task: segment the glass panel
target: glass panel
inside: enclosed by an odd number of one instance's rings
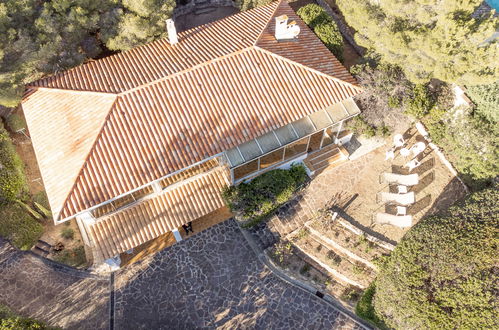
[[[337,124],[336,125],[329,127],[325,130],[325,132],[323,142],[323,147],[334,143],[338,130],[340,126],[341,125]]]
[[[353,99],[347,99],[342,102],[346,109],[350,116],[351,115],[352,115],[360,113],[360,110],[357,105]]]
[[[279,147],[280,147],[279,141],[277,139],[273,132],[271,132],[256,138],[256,139],[260,145],[263,150],[264,153],[266,153]]]
[[[148,187],[144,187],[144,188],[132,193],[133,197],[137,200],[142,198],[153,193],[154,190],[153,190],[152,186],[146,186]]]
[[[299,137],[302,137],[310,134],[314,132],[315,130],[310,120],[306,117],[299,120],[292,123],[292,124],[296,131]]]
[[[330,116],[334,121],[334,122],[338,122],[342,120],[346,117],[348,116],[348,114],[345,109],[341,104],[342,103],[337,103],[326,109],[326,110]]]
[[[134,202],[135,202],[135,200],[131,194],[128,194],[112,202],[113,206],[114,204],[115,209],[119,209],[120,208],[128,205]]]
[[[311,152],[316,151],[320,149],[322,139],[323,131],[320,131],[310,136],[310,140],[309,145],[307,152]]]
[[[248,175],[258,170],[258,159],[255,160],[250,162],[246,164],[240,166],[234,169],[234,179],[237,180],[247,176]]]
[[[285,160],[287,160],[296,156],[301,153],[307,152],[306,151],[307,146],[309,138],[310,137],[306,137],[291,144],[285,147]]]
[[[284,147],[280,149],[272,152],[260,158],[260,168],[263,169],[267,168],[284,160],[283,159]]]
[[[297,139],[298,138],[290,124],[288,124],[274,131],[279,139],[282,145],[288,144],[289,143]]]
[[[324,110],[313,113],[309,117],[317,128],[317,130],[322,129],[332,124],[332,123],[328,116]]]
[[[245,161],[244,160],[241,156],[237,148],[233,148],[226,151],[226,154],[230,162],[233,167],[241,164]]]
[[[108,203],[92,211],[93,216],[96,218],[98,218],[106,214],[110,213],[114,211],[114,208],[112,204],[110,203]]]
[[[161,188],[165,188],[173,184],[181,181],[193,176],[200,174],[209,170],[219,165],[218,159],[214,158],[199,164],[191,167],[185,170],[164,179],[160,181]]]
[[[246,161],[248,161],[257,157],[261,155],[262,153],[256,142],[253,140],[251,140],[238,146],[239,149],[245,160]]]

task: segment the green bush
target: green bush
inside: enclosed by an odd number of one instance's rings
[[[343,38],[337,25],[323,8],[316,4],[309,4],[298,9],[297,13],[300,17],[314,32],[317,36],[324,44],[335,56],[339,60],[343,63]]]
[[[43,231],[42,225],[32,218],[20,204],[16,203],[11,203],[2,206],[0,209],[0,236],[10,240],[13,245],[20,249],[27,250],[31,248],[37,241],[40,237]]]
[[[54,260],[61,263],[74,267],[80,267],[86,265],[87,262],[86,259],[85,251],[83,246],[81,246],[71,249],[66,249],[59,252],[54,256]]]
[[[419,119],[428,114],[431,108],[433,107],[434,103],[432,96],[429,91],[427,86],[422,84],[414,86],[413,92],[413,96],[406,101],[406,106],[405,113]]]
[[[6,306],[0,305],[0,330],[46,330],[55,329],[57,328],[48,327],[43,323],[30,318],[26,318],[18,316],[15,314],[8,308]]]
[[[422,219],[405,235],[385,263],[381,265],[376,281],[376,291],[374,295],[374,308],[376,313],[389,327],[399,329],[493,329],[498,327],[499,313],[497,298],[497,249],[499,245],[498,229],[499,225],[499,191],[497,186],[471,194],[466,200],[451,207],[443,214]]]
[[[458,108],[448,111],[444,111],[434,107],[423,120],[433,141],[442,148],[449,160],[460,174],[467,185],[476,190],[488,185],[496,177],[499,172],[497,159],[499,159],[499,127],[479,116],[475,115],[465,108]]]
[[[63,228],[61,231],[61,236],[66,239],[74,239],[74,230],[71,228]]]
[[[19,115],[14,113],[9,116],[6,120],[7,127],[13,132],[17,132],[21,130],[26,128],[26,124],[22,117]]]
[[[348,121],[346,127],[357,134],[362,135],[369,138],[375,136],[376,134],[376,129],[371,125],[366,122],[362,117],[363,116],[357,116]]]
[[[13,201],[17,199],[22,195],[27,192],[27,187],[23,164],[17,153],[5,128],[0,123],[0,197],[0,201]]]
[[[487,85],[471,86],[467,87],[466,93],[476,105],[475,110],[478,115],[483,117],[487,120],[495,123],[499,121],[499,81],[495,82],[495,83]]]
[[[369,286],[364,292],[357,304],[355,310],[356,315],[369,322],[375,326],[381,329],[388,329],[384,323],[378,316],[375,311],[373,304],[373,298],[376,290],[375,283],[376,282],[372,282]]]
[[[231,210],[240,214],[243,220],[248,221],[247,225],[251,226],[256,224],[270,215],[280,206],[290,200],[295,192],[299,189],[306,180],[307,176],[305,168],[300,165],[294,165],[288,170],[277,169],[265,173],[257,177],[248,183],[242,183],[237,186],[226,187],[223,192],[223,198]]]

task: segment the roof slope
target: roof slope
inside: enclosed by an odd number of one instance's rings
[[[221,194],[223,187],[229,183],[228,173],[222,166],[210,171],[205,173],[164,192],[160,195],[146,200],[107,217],[101,219],[89,227],[88,231],[102,258],[106,259],[128,250],[175,229],[186,223],[225,206]]]
[[[178,44],[171,46],[164,39],[124,53],[93,62],[37,82],[31,86],[81,90],[109,91],[118,92],[113,106],[101,107],[107,116],[94,116],[92,112],[86,113],[85,120],[100,123],[101,129],[90,149],[82,148],[79,152],[88,154],[81,162],[78,177],[72,176],[70,187],[53,192],[58,196],[48,195],[56,218],[65,218],[216,154],[359,93],[359,88],[349,82],[354,81],[345,69],[296,15],[286,2],[282,1],[232,16],[182,33]],[[272,42],[274,17],[285,13],[300,24],[302,32],[296,41]],[[25,113],[44,111],[35,103],[22,102]],[[59,180],[59,176],[42,174],[45,184]],[[31,121],[29,126],[33,136],[32,126],[47,125],[42,121]],[[81,103],[81,109],[94,106],[92,99]],[[39,91],[31,94],[27,100],[38,98]],[[35,142],[35,149],[42,146]],[[87,92],[74,92],[83,95]]]
[[[102,127],[102,123],[108,114],[111,107],[116,99],[116,95],[110,94],[98,94],[89,92],[79,93],[68,91],[41,89],[36,92],[36,97],[26,97],[23,102],[23,109],[36,109],[36,111],[25,111],[25,116],[37,159],[52,210],[60,209],[71,190],[86,159]]]

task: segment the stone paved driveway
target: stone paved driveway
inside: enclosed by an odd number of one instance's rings
[[[265,329],[345,329],[361,328],[355,322],[316,296],[283,282],[260,263],[234,222],[230,220],[213,227],[116,273],[115,278],[115,329],[188,329],[211,328],[231,329],[238,328]]]
[[[0,238],[0,303],[25,316],[30,316],[44,321],[51,325],[67,329],[109,329],[109,277],[94,276],[87,273],[59,265],[31,254],[14,249],[5,241]]]

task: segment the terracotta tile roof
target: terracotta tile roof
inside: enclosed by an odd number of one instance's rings
[[[36,97],[26,97],[23,102],[24,112],[37,159],[52,210],[60,210],[72,188],[85,161],[102,127],[102,123],[108,114],[111,107],[116,99],[116,95],[110,94],[98,94],[90,92],[79,92],[44,89],[39,89],[36,93]]]
[[[146,242],[181,226],[191,221],[225,206],[220,194],[223,187],[229,183],[227,170],[221,166],[211,171],[184,182],[158,196],[148,199],[105,218],[100,219],[94,224],[87,227],[87,233],[103,259],[112,257]]]
[[[79,164],[81,169],[76,179],[72,177],[70,187],[56,192],[61,195],[49,197],[56,218],[65,218],[230,148],[317,111],[358,94],[360,89],[351,83],[353,79],[318,39],[298,18],[285,1],[252,10],[182,33],[178,44],[171,46],[164,40],[149,44],[130,51],[88,64],[38,82],[32,85],[60,88],[103,90],[119,92],[113,105],[101,108],[108,116],[87,114],[86,120],[100,123],[101,130],[89,152],[86,148],[87,158]],[[273,18],[284,13],[297,21],[303,29],[297,41],[271,42]],[[45,111],[37,105],[38,92],[34,91],[22,105],[26,113]],[[29,125],[33,135],[32,126],[47,126],[52,133],[60,130],[56,123],[30,121]],[[60,176],[44,175],[44,182],[57,181]],[[86,105],[83,101],[80,109],[96,106],[88,99]],[[42,147],[36,142],[35,149]]]

